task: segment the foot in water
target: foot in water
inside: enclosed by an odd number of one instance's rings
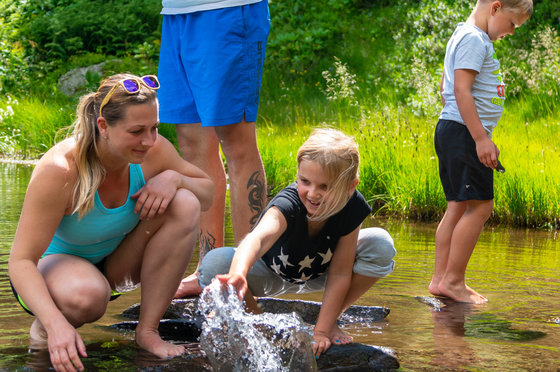
[[[189,297],[196,297],[202,293],[202,289],[198,283],[198,272],[195,272],[182,280],[174,296],[175,299]]]
[[[489,301],[486,298],[465,284],[457,285],[448,285],[444,282],[440,282],[438,288],[440,295],[450,298],[458,302],[470,303],[477,304],[483,304]]]
[[[136,328],[136,342],[138,346],[150,352],[158,357],[162,359],[170,359],[174,357],[179,356],[185,353],[185,348],[180,345],[176,345],[162,340],[158,332],[151,330],[146,330],[146,331]]]
[[[335,325],[331,331],[330,336],[330,340],[333,346],[334,345],[344,345],[349,344],[353,342],[353,337],[351,336],[347,333],[340,329],[340,328],[336,323]]]
[[[32,324],[30,328],[30,341],[36,346],[38,346],[43,343],[47,344],[47,338],[48,338],[46,330],[44,328],[38,319],[36,318]]]

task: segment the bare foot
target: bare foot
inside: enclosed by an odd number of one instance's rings
[[[144,330],[137,328],[136,331],[136,343],[142,348],[152,353],[158,357],[164,359],[170,359],[177,356],[181,355],[185,353],[185,348],[180,345],[176,345],[162,340],[158,332],[157,331],[149,330],[144,331]]]
[[[353,337],[348,334],[342,330],[341,330],[337,324],[335,324],[330,333],[330,340],[333,345],[344,345],[349,344],[353,342]]]
[[[450,285],[440,281],[438,288],[442,295],[450,298],[458,302],[472,303],[477,304],[482,304],[488,301],[485,297],[481,295],[465,284],[457,285]]]
[[[30,328],[30,341],[35,345],[33,346],[38,346],[44,343],[46,344],[48,336],[46,331],[38,319],[36,318],[32,324]]]
[[[202,293],[202,289],[198,283],[198,272],[195,272],[182,280],[174,296],[175,299],[179,298],[190,297],[194,297],[199,295]]]
[[[432,279],[428,289],[430,293],[434,296],[443,296],[443,295],[439,289],[439,281],[437,281],[434,279]]]

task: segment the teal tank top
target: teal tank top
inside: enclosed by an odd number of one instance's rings
[[[139,164],[129,164],[129,190],[127,200],[122,206],[110,209],[103,206],[97,191],[95,194],[94,207],[78,221],[78,213],[64,216],[59,225],[49,246],[43,256],[63,253],[81,257],[95,264],[99,262],[115,250],[124,238],[139,223],[139,215],[133,212],[137,200],[130,198],[133,194],[145,185],[145,180]]]

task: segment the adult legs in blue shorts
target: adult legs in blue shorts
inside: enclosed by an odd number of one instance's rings
[[[229,182],[232,224],[236,246],[256,222],[266,203],[266,179],[263,165],[257,145],[255,124],[259,99],[263,64],[270,23],[267,0],[248,5],[176,15],[164,15],[158,76],[161,84],[158,96],[160,103],[160,118],[162,122],[176,124],[178,144],[183,157],[206,172],[216,184],[213,206],[201,214],[199,235],[200,261],[208,251],[216,247],[224,246],[224,222],[227,181]],[[200,294],[196,273],[184,278],[176,294],[176,298]],[[220,151],[220,147],[227,163],[227,178]]]

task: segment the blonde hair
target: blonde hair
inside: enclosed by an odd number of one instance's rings
[[[358,179],[359,163],[359,154],[357,145],[353,139],[340,131],[333,129],[316,129],[298,150],[297,157],[298,166],[304,160],[312,161],[318,163],[324,172],[328,180],[328,188],[324,198],[319,207],[316,214],[309,218],[312,221],[318,221],[327,219],[342,210],[350,198],[349,191],[354,181]]]
[[[503,10],[528,15],[526,16],[531,16],[533,11],[533,0],[498,0],[501,2]],[[490,2],[495,0],[485,0],[486,3]]]
[[[73,124],[73,136],[76,142],[75,151],[75,161],[78,174],[78,178],[73,191],[73,213],[78,212],[79,219],[93,208],[95,194],[105,175],[105,170],[99,159],[97,143],[100,135],[97,125],[98,115],[101,103],[110,90],[123,79],[140,79],[132,74],[117,74],[104,79],[96,92],[82,96],[77,108],[77,118]],[[140,83],[139,93],[130,94],[124,91],[122,86],[114,91],[109,101],[103,108],[103,117],[109,126],[114,126],[117,122],[125,118],[125,109],[130,105],[137,105],[150,103],[156,100],[156,92]]]

